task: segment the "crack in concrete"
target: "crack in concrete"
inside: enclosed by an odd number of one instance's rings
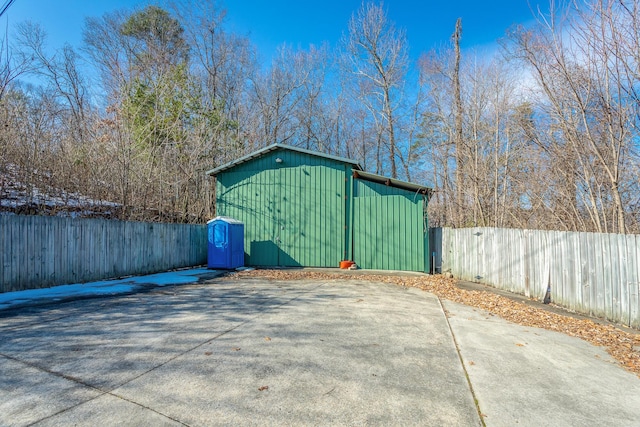
[[[437,300],[442,312],[448,327],[452,339],[462,368],[472,396],[480,422],[482,427],[486,427],[481,409],[469,375],[464,363],[461,353],[460,348],[450,323],[448,313],[442,304],[440,297],[436,296]]]

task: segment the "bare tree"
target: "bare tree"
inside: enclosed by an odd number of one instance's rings
[[[387,15],[382,4],[363,3],[357,13],[353,15],[349,23],[349,31],[343,43],[346,55],[345,63],[356,78],[362,81],[361,86],[365,91],[362,99],[369,108],[371,114],[381,116],[373,118],[384,130],[384,134],[379,135],[378,154],[383,145],[387,147],[391,177],[398,177],[396,161],[398,154],[398,144],[396,138],[397,111],[401,89],[407,68],[407,45],[404,31],[396,29],[393,23],[388,20]]]
[[[249,82],[258,70],[255,48],[247,37],[229,32],[224,27],[226,12],[216,0],[208,0],[196,3],[184,1],[171,2],[171,10],[185,24],[185,36],[190,45],[194,60],[191,65],[191,76],[203,88],[202,99],[209,109],[217,111],[226,120],[220,120],[217,127],[210,132],[210,139],[214,145],[211,155],[213,162],[209,167],[231,160],[239,155],[245,150],[246,136],[249,126],[249,116],[248,95],[251,91]]]
[[[530,145],[522,126],[525,121],[520,110],[524,102],[518,91],[517,78],[509,64],[499,58],[484,58],[473,55],[462,64],[455,48],[448,49],[423,56],[420,62],[422,85],[426,88],[419,151],[436,189],[431,205],[431,218],[436,224],[459,226],[475,225],[486,226],[528,226],[522,218],[529,208],[526,193],[531,190],[528,183],[535,182],[521,157],[532,161],[536,158],[529,153]]]
[[[455,57],[452,79],[454,94],[455,115],[454,138],[456,169],[455,175],[456,193],[456,204],[458,225],[462,225],[460,221],[463,216],[463,211],[465,208],[463,189],[465,188],[462,169],[463,160],[463,147],[464,143],[462,123],[463,118],[462,97],[461,93],[460,70],[461,57],[460,42],[462,35],[462,23],[461,18],[457,19],[452,39],[454,45]]]
[[[14,50],[9,43],[8,26],[4,36],[5,37],[0,38],[0,101],[2,101],[6,92],[14,81],[33,68],[31,56],[18,51],[18,54],[14,54]]]
[[[39,25],[28,22],[18,25],[18,35],[19,44],[26,50],[25,54],[33,58],[33,66],[31,72],[43,77],[47,83],[51,85],[52,90],[63,100],[69,114],[69,129],[78,143],[84,143],[88,140],[90,108],[85,81],[79,68],[79,55],[70,45],[66,45],[60,50],[52,55],[47,55],[45,47],[46,38],[44,31]]]
[[[548,150],[557,157],[563,151],[565,160],[557,169],[571,172],[566,177],[571,186],[566,191],[570,197],[573,214],[577,219],[584,208],[595,231],[625,233],[627,229],[624,198],[620,184],[625,181],[626,166],[631,142],[635,135],[636,103],[630,88],[634,85],[627,72],[630,58],[622,53],[630,31],[635,24],[623,12],[622,1],[598,0],[574,10],[576,19],[563,20],[561,14],[554,10],[533,30],[518,29],[511,34],[512,54],[517,55],[530,68],[544,96],[539,105],[546,113],[551,123],[550,130],[557,129],[548,135]],[[629,40],[638,39],[637,34]]]
[[[258,75],[253,81],[253,100],[258,108],[259,115],[260,137],[263,143],[269,144],[278,143],[294,143],[297,129],[292,116],[302,102],[303,96],[302,89],[307,81],[311,72],[305,53],[301,51],[295,51],[284,44],[278,50],[272,62],[270,69]]]

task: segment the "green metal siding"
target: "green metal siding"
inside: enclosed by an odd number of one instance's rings
[[[335,267],[344,256],[346,209],[345,196],[347,188],[346,173],[348,169],[344,163],[287,150],[278,150],[238,165],[231,169],[220,173],[217,177],[217,214],[233,217],[245,222],[245,240],[246,264],[258,266],[306,266]],[[283,159],[281,163],[276,163],[275,158]]]
[[[357,186],[356,187],[356,197],[375,197],[395,195],[413,198],[415,197],[415,200],[422,200],[422,195],[414,193],[410,191],[394,187],[388,186],[382,184],[361,179],[356,179]]]
[[[353,260],[363,269],[386,269],[429,272],[429,254],[425,207],[426,202],[422,195],[372,182],[356,179],[354,185],[355,189],[353,231]]]
[[[354,178],[351,171],[353,164],[284,148],[277,148],[217,173],[217,214],[233,217],[245,223],[245,261],[247,265],[262,266],[303,266],[336,267],[341,259],[352,259],[363,269],[389,269],[415,271],[429,271],[429,256],[425,196],[412,191]],[[277,163],[275,158],[280,158],[283,162]]]

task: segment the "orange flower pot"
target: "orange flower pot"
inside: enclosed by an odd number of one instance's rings
[[[352,261],[345,260],[340,262],[340,268],[343,269],[347,269],[353,265],[355,263]]]

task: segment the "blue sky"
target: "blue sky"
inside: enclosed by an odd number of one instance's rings
[[[463,33],[462,46],[466,49],[490,49],[512,24],[532,22],[532,10],[539,8],[545,12],[548,8],[548,0],[466,0],[462,1],[450,0],[388,0],[384,4],[396,26],[406,30],[412,57],[417,58],[419,54],[447,43],[458,17],[463,18]],[[326,41],[334,45],[346,30],[349,19],[361,4],[361,0],[307,0],[227,0],[223,3],[228,11],[227,25],[229,29],[249,36],[266,60],[270,57],[278,45],[286,43],[303,48]],[[121,8],[144,7],[149,1],[121,0],[17,0],[3,17],[0,28],[9,23],[9,33],[14,24],[27,20],[41,23],[49,37],[49,46],[53,48],[61,47],[66,41],[77,47],[81,42],[81,35],[85,16],[97,16]]]

